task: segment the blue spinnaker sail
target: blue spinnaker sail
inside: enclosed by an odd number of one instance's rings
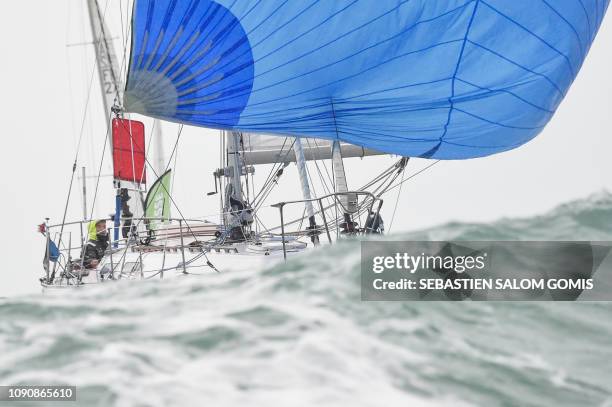
[[[199,126],[263,133],[337,139],[356,145],[399,155],[446,159],[461,159],[484,156],[514,148],[537,136],[551,118],[580,69],[606,11],[610,0],[215,0],[135,0],[132,45],[124,103],[127,110],[170,121]]]

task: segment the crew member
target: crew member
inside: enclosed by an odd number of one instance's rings
[[[380,214],[370,211],[367,219],[365,225],[365,234],[383,234],[384,230],[384,223]]]
[[[104,255],[108,245],[108,232],[106,228],[106,220],[98,220],[96,221],[91,221],[88,226],[88,241],[84,249],[83,260],[83,264],[86,269],[95,269]]]

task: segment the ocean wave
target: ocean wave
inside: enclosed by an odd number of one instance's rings
[[[603,405],[612,398],[609,339],[612,335],[611,306],[606,303],[530,303],[364,302],[360,301],[359,242],[347,240],[272,267],[164,281],[121,282],[83,290],[63,290],[59,293],[0,299],[0,384],[65,384],[78,386],[76,406],[202,406],[269,405],[442,406],[550,406]],[[526,219],[505,219],[486,225],[453,223],[426,230],[384,237],[390,240],[414,239],[459,240],[493,239],[612,240],[612,195],[607,192],[564,205],[546,214]]]

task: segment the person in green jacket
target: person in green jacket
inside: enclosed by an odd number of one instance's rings
[[[108,245],[108,232],[106,228],[106,220],[94,220],[89,223],[88,228],[88,241],[84,249],[83,258],[83,264],[85,268],[90,269],[96,268],[104,255]]]

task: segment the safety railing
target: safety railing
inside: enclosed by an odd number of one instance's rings
[[[366,199],[361,204],[357,204],[357,212],[360,212],[363,206],[368,206],[368,213],[373,213],[374,206],[377,205],[375,216],[379,217],[381,208],[383,203],[382,199],[367,191],[349,191],[347,192],[337,192],[315,198],[281,202],[271,205],[271,206],[279,209],[281,234],[283,251],[283,255],[286,260],[287,255],[285,237],[286,235],[285,230],[284,209],[287,205],[310,202],[316,202],[319,208],[315,215],[319,214],[322,218],[323,224],[330,245],[332,241],[329,225],[325,212],[329,207],[325,207],[323,201],[333,197],[335,203],[330,206],[339,205],[344,211],[348,211],[340,197],[352,197],[366,196]],[[361,232],[366,234],[368,229],[366,225]],[[310,233],[318,233],[315,230]]]
[[[181,252],[183,273],[186,273],[186,264],[185,249],[192,251],[193,247],[187,247],[185,243],[186,236],[191,236],[197,241],[204,237],[213,238],[218,236],[220,226],[202,219],[166,218],[121,218],[119,225],[105,228],[108,236],[108,244],[105,254],[109,256],[110,274],[114,276],[116,264],[120,264],[115,257],[119,255],[123,260],[130,247],[135,248],[155,242],[164,242],[164,246],[173,241],[181,242],[174,247]],[[58,272],[60,277],[76,278],[80,281],[83,275],[84,266],[85,248],[89,239],[88,225],[93,221],[105,221],[110,223],[115,221],[111,218],[98,218],[94,220],[81,220],[69,222],[62,224],[48,224],[48,218],[43,225],[46,242],[46,254],[44,259],[45,279],[47,283],[53,283]],[[163,226],[154,231],[147,229],[147,224],[154,221],[163,222]],[[125,237],[114,239],[116,229]],[[140,267],[142,267],[142,250],[139,254]],[[75,259],[81,260],[76,271]],[[51,250],[54,246],[58,250]],[[73,256],[76,250],[77,255]]]

